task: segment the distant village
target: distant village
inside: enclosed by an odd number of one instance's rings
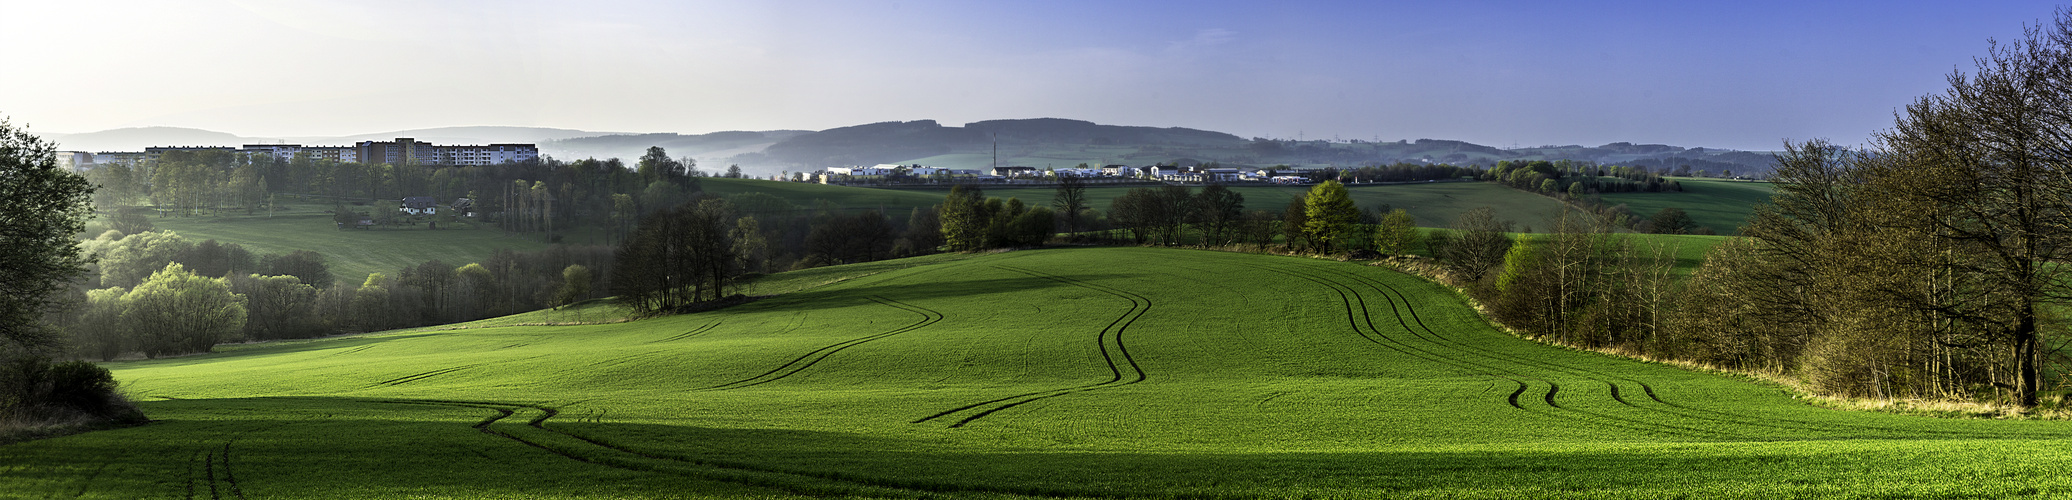
[[[435,165],[440,166],[481,166],[540,159],[539,149],[533,144],[507,144],[439,146],[405,137],[390,141],[362,141],[350,146],[308,146],[293,144],[251,144],[236,148],[224,146],[166,146],[150,147],[141,152],[100,152],[58,151],[59,165],[74,171],[84,171],[99,165],[120,164],[133,167],[154,162],[167,152],[178,151],[198,152],[217,151],[271,156],[283,161],[293,160],[299,156],[310,159],[346,163]]]
[[[1212,164],[1191,166],[1147,166],[1107,165],[1097,168],[1039,168],[1024,166],[1000,166],[986,170],[972,169],[953,169],[913,165],[882,164],[869,167],[836,167],[803,176],[804,180],[825,184],[922,184],[1051,182],[1067,177],[1093,181],[1155,181],[1189,183],[1222,182],[1252,182],[1286,184],[1308,183],[1311,172],[1288,169],[1246,169],[1219,166]]]

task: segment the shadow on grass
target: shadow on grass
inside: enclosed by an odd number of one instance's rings
[[[0,447],[0,459],[15,465],[0,477],[28,493],[117,497],[176,496],[189,492],[302,498],[418,494],[506,497],[603,493],[639,497],[685,494],[960,494],[1060,497],[1144,497],[1238,498],[1268,496],[1570,496],[1578,494],[1642,497],[1664,494],[1817,496],[1882,488],[1959,489],[1989,496],[2015,484],[1996,474],[1926,473],[1945,468],[1996,470],[1995,456],[2043,451],[2055,445],[2043,441],[1955,442],[1880,440],[1833,442],[1529,446],[1436,451],[1376,446],[1377,451],[1142,452],[1125,450],[1063,451],[1037,447],[996,447],[993,433],[943,430],[946,435],[889,436],[805,430],[700,427],[589,420],[573,412],[557,415],[519,403],[333,398],[258,398],[151,402],[159,422],[146,426]],[[1145,436],[1146,442],[1177,443],[1185,436]],[[1894,458],[1931,456],[1937,460],[1911,462]]]

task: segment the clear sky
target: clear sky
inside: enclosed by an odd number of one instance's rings
[[[949,126],[985,119],[1055,117],[1124,125],[1180,126],[1275,138],[1456,139],[1497,146],[1628,142],[1775,150],[1782,140],[1821,137],[1853,145],[1890,124],[1894,110],[1918,96],[1943,90],[1947,75],[1984,52],[1988,38],[2009,39],[2053,16],[2054,4],[2034,1],[1954,2],[1653,1],[1645,2],[1411,2],[841,1],[837,2],[196,0],[192,1],[0,0],[0,113],[34,132],[71,133],[137,126],[195,127],[254,137],[341,135],[443,126],[514,125],[609,131],[701,133],[724,130],[819,129],[890,120],[935,119]]]

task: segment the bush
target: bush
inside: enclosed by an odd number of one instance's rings
[[[88,422],[139,423],[147,420],[133,404],[117,392],[117,383],[107,369],[82,361],[52,362],[45,357],[21,355],[0,362],[0,422],[26,426]]]

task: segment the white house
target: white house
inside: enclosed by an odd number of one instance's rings
[[[433,215],[437,213],[438,205],[434,197],[426,196],[415,196],[402,198],[402,205],[399,209],[400,212],[408,213],[414,215]]]

